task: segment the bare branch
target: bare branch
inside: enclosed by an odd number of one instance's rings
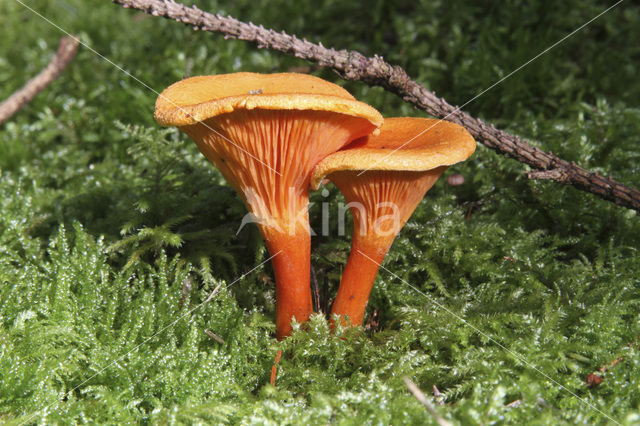
[[[0,124],[11,118],[14,114],[31,101],[36,95],[47,87],[50,83],[56,79],[72,60],[77,52],[79,41],[75,38],[67,36],[61,38],[58,48],[56,53],[48,65],[35,77],[28,81],[24,87],[15,92],[6,100],[0,104]]]
[[[433,116],[463,125],[479,141],[484,145],[541,171],[555,170],[539,177],[559,182],[570,184],[584,191],[594,193],[607,200],[628,208],[640,211],[640,191],[590,171],[531,145],[516,135],[509,134],[462,111],[411,79],[401,67],[389,64],[379,56],[367,57],[358,52],[328,48],[291,35],[240,21],[233,18],[205,12],[194,6],[189,7],[171,0],[111,0],[127,8],[135,8],[150,14],[178,21],[199,30],[221,33],[227,38],[234,38],[254,43],[259,47],[275,50],[317,63],[321,66],[330,68],[344,79],[362,81],[372,86],[380,86]],[[530,178],[539,179],[535,173]]]

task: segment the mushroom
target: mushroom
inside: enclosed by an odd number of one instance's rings
[[[342,193],[352,213],[354,225],[351,250],[332,309],[332,314],[340,316],[344,324],[347,316],[353,326],[362,324],[367,302],[379,268],[396,235],[404,225],[424,196],[448,166],[467,159],[475,150],[475,140],[463,127],[450,122],[428,119],[402,117],[385,119],[378,135],[366,136],[355,141],[342,150],[328,156],[315,167],[312,176],[312,188],[317,189],[326,175]]]
[[[200,150],[220,171],[229,183],[241,196],[260,229],[271,257],[276,281],[276,334],[279,340],[290,334],[292,318],[305,322],[312,312],[310,285],[310,233],[307,210],[311,170],[320,160],[357,138],[370,134],[382,124],[382,116],[370,106],[354,99],[347,91],[336,85],[309,75],[288,73],[276,74],[243,73],[188,78],[171,85],[158,96],[155,108],[155,119],[163,126],[176,126],[194,140]]]

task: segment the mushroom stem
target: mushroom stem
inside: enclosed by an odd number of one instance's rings
[[[356,325],[362,324],[369,296],[379,269],[394,238],[390,238],[389,243],[373,244],[365,239],[359,237],[358,233],[354,231],[353,240],[351,250],[332,309],[332,313],[340,316],[341,323],[346,326],[347,324]]]
[[[386,118],[379,134],[360,138],[342,150],[328,156],[314,168],[311,181],[315,190],[326,176],[340,189],[352,214],[354,227],[352,248],[332,311],[334,315],[350,317],[351,325],[358,325],[362,323],[367,302],[378,270],[395,237],[407,221],[426,193],[434,184],[447,167],[468,158],[474,152],[475,142],[469,133],[460,126],[443,121],[406,117]]]
[[[422,172],[369,171],[359,176],[355,173],[347,172],[335,172],[332,176],[333,181],[341,191],[349,204],[353,219],[354,227],[351,250],[331,313],[340,316],[342,323],[346,324],[345,314],[353,327],[362,324],[369,296],[379,268],[395,238],[426,193],[434,184],[447,167],[443,166],[435,169]]]
[[[307,229],[297,229],[292,235],[287,232],[279,232],[264,228],[262,229],[267,248],[273,257],[271,261],[275,275],[276,287],[276,336],[278,340],[282,340],[290,334],[292,330],[291,322],[294,317],[297,322],[306,322],[313,311],[311,293],[309,284],[310,276],[310,235]]]
[[[237,73],[214,76],[200,76],[182,80],[165,89],[156,102],[155,117],[161,125],[176,125],[194,140],[200,150],[215,166],[240,195],[261,231],[270,253],[276,280],[276,332],[278,340],[286,337],[292,330],[290,323],[293,318],[304,323],[312,313],[310,282],[310,230],[307,211],[311,173],[317,163],[354,140],[370,134],[382,124],[382,116],[373,108],[356,100],[344,89],[313,76],[287,73],[266,75],[250,73]]]

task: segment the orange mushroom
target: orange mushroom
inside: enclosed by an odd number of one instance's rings
[[[171,85],[158,97],[155,108],[155,118],[161,125],[176,126],[192,138],[200,150],[217,168],[242,197],[248,209],[255,217],[271,255],[276,281],[276,333],[279,340],[290,334],[292,318],[305,322],[313,311],[309,284],[310,266],[310,233],[308,219],[308,195],[311,171],[320,160],[357,138],[370,134],[382,124],[382,117],[375,109],[354,99],[347,91],[338,86],[313,76],[287,73],[276,74],[236,73],[223,75],[191,77]]]
[[[355,141],[342,150],[328,156],[315,167],[312,176],[312,188],[317,189],[325,176],[337,186],[344,196],[352,213],[354,226],[351,250],[331,312],[340,316],[345,323],[345,315],[353,326],[362,323],[369,296],[379,268],[396,235],[404,225],[426,193],[448,166],[467,159],[475,150],[474,138],[462,127],[453,123],[431,119],[409,118],[390,118],[385,120],[379,134],[364,137]]]

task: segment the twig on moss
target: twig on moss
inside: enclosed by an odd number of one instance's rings
[[[270,383],[274,388],[276,385],[276,379],[278,367],[282,354],[282,350],[278,350],[275,357],[273,365],[271,371],[270,379]]]
[[[443,405],[444,403],[444,396],[439,390],[436,385],[433,385],[433,394],[435,401],[436,405]]]
[[[288,34],[237,20],[229,16],[207,13],[194,6],[190,7],[171,0],[111,0],[127,8],[135,8],[150,14],[178,21],[199,30],[222,33],[227,38],[233,38],[254,43],[259,47],[275,50],[317,63],[321,66],[330,68],[343,78],[349,80],[362,81],[372,86],[380,86],[433,116],[455,122],[465,127],[475,138],[486,146],[528,165],[534,169],[544,171],[553,170],[555,172],[541,176],[529,173],[528,178],[533,179],[541,178],[569,184],[625,207],[640,211],[640,191],[593,172],[588,171],[571,162],[565,160],[531,145],[517,136],[498,129],[493,126],[462,111],[411,79],[401,67],[388,64],[381,56],[367,57],[358,52],[328,48]]]
[[[58,48],[56,53],[48,65],[36,76],[26,83],[26,85],[14,93],[6,100],[0,104],[0,124],[11,118],[14,114],[31,101],[37,94],[43,90],[60,75],[76,55],[79,43],[76,38],[66,36],[61,38]]]
[[[310,267],[310,280],[312,292],[312,299],[314,312],[323,313],[320,298],[320,294],[319,289],[316,272],[315,273],[315,269],[312,264]]]
[[[519,408],[522,404],[522,400],[518,399],[513,401],[512,402],[505,405],[505,408]]]
[[[599,385],[603,382],[605,374],[625,360],[625,356],[621,356],[616,358],[608,364],[601,366],[598,370],[587,375],[585,382],[587,387],[593,388]],[[626,345],[629,348],[640,348],[640,338],[639,338]]]
[[[215,333],[208,329],[204,329],[205,334],[206,334],[211,338],[221,344],[223,344],[225,343],[224,339]]]
[[[439,425],[444,426],[451,426],[451,423],[444,419],[428,400],[424,394],[415,383],[414,383],[407,377],[403,377],[403,380],[409,390],[418,401],[424,405],[427,411],[434,419]]]

